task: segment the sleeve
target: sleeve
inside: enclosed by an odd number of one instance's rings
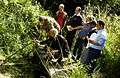
[[[91,40],[95,40],[96,36],[96,33],[92,33],[92,35],[90,37]]]
[[[41,44],[45,44],[49,45],[51,40],[52,39],[48,39],[39,43]]]
[[[58,10],[56,13],[57,17],[59,13],[59,12]]]
[[[100,46],[103,46],[104,45],[106,40],[104,36],[103,36],[100,38],[99,39],[97,42]]]

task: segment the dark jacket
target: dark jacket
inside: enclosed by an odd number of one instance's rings
[[[80,16],[74,15],[67,21],[67,25],[71,25],[73,27],[81,26],[82,24],[82,17]]]
[[[51,37],[48,39],[40,43],[41,44],[45,44],[54,50],[59,50],[59,53],[63,53],[63,55],[65,58],[68,54],[69,47],[68,46],[67,40],[61,35],[57,35],[57,37],[55,38],[51,38]]]

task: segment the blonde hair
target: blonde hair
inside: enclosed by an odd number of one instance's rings
[[[91,15],[87,15],[86,20],[93,21],[95,21],[96,23],[96,21],[95,17]]]
[[[58,6],[64,8],[64,4],[61,4]]]
[[[55,38],[58,34],[58,30],[56,28],[51,28],[53,29],[50,29],[49,33],[50,31],[53,35],[54,33]]]

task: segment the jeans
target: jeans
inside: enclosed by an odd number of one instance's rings
[[[91,72],[92,74],[94,70],[96,66],[96,64],[95,59],[99,58],[101,54],[101,50],[99,50],[92,48],[89,47],[89,48],[84,49],[81,55],[81,63],[86,64],[84,65],[88,65],[88,71],[89,75]]]
[[[81,61],[83,64],[87,64],[87,65],[91,64],[93,60],[99,58],[101,54],[101,50],[96,49],[89,47],[90,48],[85,48],[87,49],[83,50],[81,57]]]

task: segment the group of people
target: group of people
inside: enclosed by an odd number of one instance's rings
[[[91,16],[87,16],[85,21],[84,22],[81,13],[81,7],[79,7],[79,6],[75,8],[75,13],[72,17],[68,19],[68,15],[67,14],[64,10],[64,4],[60,4],[59,6],[59,10],[56,13],[56,19],[52,18],[53,17],[44,16],[40,16],[39,19],[39,28],[46,30],[47,33],[49,38],[47,40],[40,42],[40,44],[44,44],[48,46],[53,50],[57,50],[58,51],[54,53],[54,58],[56,58],[58,59],[57,62],[60,63],[62,59],[68,57],[69,54],[72,54],[72,59],[75,60],[80,60],[81,62],[81,63],[89,65],[90,63],[91,65],[93,60],[98,58],[101,54],[101,50],[104,48],[107,37],[105,27],[105,22],[102,20],[96,20],[95,17]],[[65,27],[67,29],[66,34],[65,36],[63,33]],[[76,41],[74,46],[73,46],[73,42]],[[73,48],[73,51],[72,49]],[[71,52],[72,51],[74,52]]]

